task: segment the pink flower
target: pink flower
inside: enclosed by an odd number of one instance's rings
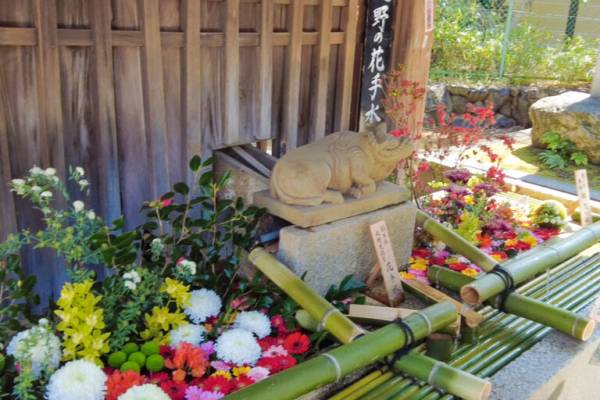
[[[171,198],[167,198],[169,199],[162,199],[160,200],[161,204],[161,207],[166,207],[170,206],[173,202],[173,199]]]
[[[263,352],[262,357],[271,357],[282,356],[286,356],[288,355],[288,351],[281,345],[273,345]]]
[[[288,332],[285,324],[285,321],[281,314],[277,314],[279,315],[274,315],[271,319],[271,325],[275,328],[276,328],[280,336]]]
[[[229,371],[232,368],[231,365],[225,362],[221,361],[212,361],[210,364],[210,366],[217,370]]]
[[[249,377],[256,382],[263,380],[269,376],[270,372],[267,368],[261,367],[253,367],[247,374],[248,378]]]

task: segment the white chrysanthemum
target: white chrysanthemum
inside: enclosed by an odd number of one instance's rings
[[[260,339],[261,339],[267,336],[271,333],[271,324],[269,318],[265,315],[257,311],[249,311],[245,312],[242,312],[237,316],[234,327],[243,329],[253,333]]]
[[[44,170],[44,174],[47,176],[54,176],[56,173],[56,169],[54,168],[49,167]]]
[[[46,400],[103,400],[105,395],[105,383],[107,378],[101,368],[92,362],[85,360],[76,360],[67,363],[52,375],[46,389]]]
[[[85,175],[85,170],[81,167],[79,166],[75,168],[75,171],[78,175],[83,176]]]
[[[86,213],[86,217],[91,220],[94,220],[96,217],[96,215],[94,211],[91,210]]]
[[[13,186],[17,187],[22,186],[26,183],[25,182],[23,179],[13,179],[12,182]]]
[[[59,365],[62,354],[60,340],[47,328],[45,324],[41,324],[41,326],[35,326],[19,333],[12,338],[7,348],[7,354],[12,356],[20,363],[31,362],[32,373],[35,378],[40,377],[42,371],[49,373],[53,372]]]
[[[75,212],[80,212],[84,209],[85,205],[84,202],[80,201],[81,200],[77,200],[73,202],[73,207]]]
[[[170,342],[171,346],[176,347],[182,342],[186,342],[196,346],[200,344],[204,340],[204,336],[206,331],[202,326],[191,324],[185,324],[170,331]]]
[[[81,179],[79,182],[80,187],[83,189],[87,187],[88,185],[89,187],[89,181],[86,179]]]
[[[261,348],[253,334],[243,329],[235,328],[223,333],[217,340],[215,346],[217,356],[220,360],[233,363],[237,365],[242,365],[246,364],[253,365],[261,357]]]
[[[215,316],[219,314],[222,304],[221,300],[217,293],[211,290],[203,288],[190,292],[191,295],[189,304],[184,310],[185,314],[189,316],[192,321],[197,324],[205,322],[207,318]]]
[[[52,198],[53,196],[52,192],[48,191],[45,191],[40,194],[40,196],[43,198]]]
[[[118,397],[118,400],[170,400],[170,397],[159,387],[153,384],[146,384],[142,385],[136,386],[130,388],[123,394]]]

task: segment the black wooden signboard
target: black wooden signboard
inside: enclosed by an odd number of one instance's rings
[[[362,74],[361,103],[361,119],[368,124],[376,124],[383,121],[384,112],[380,103],[383,96],[383,77],[389,69],[391,54],[391,45],[393,37],[394,0],[367,0],[366,22],[364,52]]]

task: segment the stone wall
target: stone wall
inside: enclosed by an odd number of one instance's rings
[[[448,85],[439,83],[428,86],[426,106],[426,119],[435,118],[436,106],[440,103],[444,103],[448,112],[460,114],[465,113],[467,104],[471,103],[477,106],[483,106],[488,102],[493,102],[496,115],[496,128],[510,128],[516,126],[527,128],[531,127],[531,122],[528,111],[531,105],[540,99],[565,92],[568,89],[556,88],[543,88],[532,86],[492,87],[459,85],[453,84]]]

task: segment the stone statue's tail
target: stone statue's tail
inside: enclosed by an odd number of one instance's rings
[[[272,173],[270,181],[270,186],[272,195],[284,203],[293,205],[314,206],[321,204],[325,200],[326,196],[327,186],[331,176],[330,172],[326,165],[324,169],[319,163],[315,164],[300,162],[290,163],[280,160],[275,166]]]

